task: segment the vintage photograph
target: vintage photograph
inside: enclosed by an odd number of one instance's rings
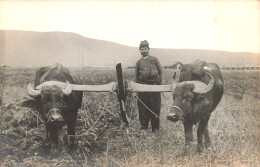
[[[190,1],[170,0],[142,0],[124,0],[34,1],[0,1],[0,167],[72,167],[76,166],[91,167],[208,167],[253,167],[260,166],[260,21],[260,2],[256,0],[229,0],[225,1],[207,0]]]

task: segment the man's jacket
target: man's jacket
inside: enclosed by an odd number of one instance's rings
[[[135,82],[145,84],[156,84],[160,85],[162,80],[162,69],[159,60],[155,57],[149,55],[147,58],[143,58],[143,57],[137,61],[135,69]]]

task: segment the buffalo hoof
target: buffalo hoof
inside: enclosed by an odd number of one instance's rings
[[[59,152],[58,148],[51,148],[49,156],[47,156],[51,159],[60,157],[59,156]]]
[[[185,147],[183,149],[183,153],[181,154],[186,155],[190,152],[190,145],[185,145]]]
[[[208,148],[211,146],[211,142],[209,141],[205,141],[205,147]]]
[[[177,157],[183,157],[189,155],[189,154],[192,150],[192,146],[190,145],[185,145],[182,150],[182,151],[179,152],[181,153],[177,154]]]
[[[153,128],[152,133],[157,134],[160,132],[159,129],[154,129]]]
[[[146,130],[142,129],[140,133],[141,135],[141,136],[145,137],[147,134]]]
[[[197,151],[198,153],[202,153],[203,151],[203,146],[202,145],[198,145],[197,147]]]
[[[75,152],[76,152],[78,145],[75,143],[70,143],[68,146],[68,152],[71,154]]]
[[[191,145],[191,144],[193,140],[186,140],[185,142],[185,146],[187,146]]]

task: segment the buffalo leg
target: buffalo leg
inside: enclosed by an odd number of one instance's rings
[[[55,153],[55,146],[56,146],[54,141],[53,141],[51,137],[53,137],[51,135],[51,131],[47,125],[45,125],[46,139],[48,143],[49,143],[51,148],[51,152],[53,152],[54,151]]]
[[[49,144],[50,144],[50,147],[51,151],[50,149],[51,155],[51,156],[57,152],[56,145],[55,139],[54,141],[52,138],[54,136],[52,136],[50,128],[46,125],[45,124],[46,139]]]
[[[49,132],[45,123],[45,130],[46,136],[46,140],[48,143],[50,139],[49,138],[49,133],[48,135]]]
[[[55,130],[48,129],[48,133],[47,133],[48,135],[48,139],[50,144],[51,150],[51,154],[49,155],[53,156],[57,156],[58,148],[58,140],[57,131]]]
[[[75,135],[74,137],[75,133],[75,125],[77,117],[75,116],[74,115],[68,123],[67,126],[67,132],[71,143],[74,144],[75,140]]]
[[[58,133],[58,147],[59,151],[63,151],[62,150],[64,146],[63,134],[62,130],[59,130]]]
[[[197,132],[198,141],[198,145],[197,149],[198,147],[198,152],[201,152],[203,148],[203,145],[202,147],[204,133],[208,123],[209,117],[205,119],[202,119],[199,124],[199,126]]]
[[[57,141],[53,140],[50,140],[51,150],[51,154],[56,154],[58,151],[57,145],[58,145]]]
[[[193,139],[193,131],[192,133],[193,124],[189,123],[184,123],[185,138],[185,145],[190,145],[190,141],[191,143]]]
[[[209,135],[208,126],[208,122],[205,128],[204,134],[205,142],[205,146],[206,148],[210,147],[211,143]]]

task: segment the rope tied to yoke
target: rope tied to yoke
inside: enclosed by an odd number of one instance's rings
[[[154,115],[155,115],[156,118],[159,118],[159,116],[155,113],[146,105],[145,104],[136,94],[136,93],[132,91],[134,97],[138,99],[143,106]]]

